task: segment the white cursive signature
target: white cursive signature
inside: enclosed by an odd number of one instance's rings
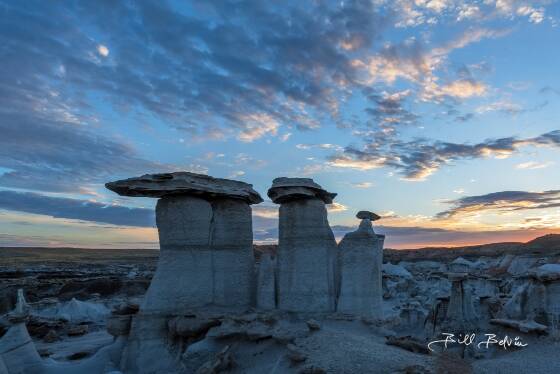
[[[524,347],[529,344],[524,343],[519,336],[513,337],[506,335],[500,339],[496,334],[484,334],[485,339],[476,344],[476,349],[487,349],[492,345],[496,345],[506,350],[510,347]],[[430,351],[434,351],[432,345],[441,343],[446,350],[450,344],[456,344],[468,346],[474,344],[476,340],[476,333],[461,334],[457,335],[449,333],[442,333],[443,339],[431,341],[427,346]]]

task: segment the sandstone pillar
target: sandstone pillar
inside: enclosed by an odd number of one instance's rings
[[[475,327],[478,316],[476,314],[473,302],[473,294],[471,289],[467,286],[465,281],[468,277],[467,273],[455,273],[448,273],[448,277],[451,282],[451,290],[445,325],[458,331],[462,329],[471,329]]]
[[[327,192],[309,178],[276,178],[268,192],[268,196],[276,203],[281,204],[279,211],[279,235],[276,271],[276,293],[278,309],[296,312],[331,312],[335,310],[335,283],[336,241],[327,220],[327,212],[325,204],[330,204],[336,194]]]
[[[250,184],[185,172],[172,173],[147,175],[105,184],[107,188],[121,195],[159,198],[156,208],[156,218],[161,248],[159,260],[154,276],[138,313],[132,320],[130,334],[120,367],[124,371],[143,373],[166,373],[172,371],[176,364],[173,354],[168,350],[167,320],[194,308],[221,307],[244,309],[254,303],[254,263],[252,245],[252,219],[250,205],[263,200]]]
[[[357,230],[346,234],[338,246],[339,253],[340,291],[337,306],[337,312],[353,314],[373,318],[383,318],[382,301],[382,265],[384,236],[375,234],[371,222],[380,218],[372,212],[361,211],[356,216],[362,220]]]
[[[124,196],[159,197],[156,209],[156,221],[159,234],[161,253],[156,271],[141,308],[141,312],[156,312],[173,314],[185,309],[211,305],[222,306],[247,306],[252,302],[253,289],[252,219],[249,204],[261,202],[261,198],[251,185],[237,181],[213,178],[205,175],[182,172],[167,174],[155,174],[108,183],[106,187]]]

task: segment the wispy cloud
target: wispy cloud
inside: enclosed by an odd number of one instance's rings
[[[528,162],[520,163],[516,165],[517,170],[518,169],[531,169],[529,170],[537,169],[541,169],[546,168],[554,164],[554,163],[550,161],[548,162],[540,162],[530,161]]]
[[[375,185],[371,182],[359,182],[357,183],[351,183],[352,186],[356,188],[363,189],[367,189],[372,187]]]
[[[335,202],[331,204],[329,204],[327,205],[327,209],[329,213],[337,213],[342,212],[348,210],[348,207],[343,204]]]
[[[474,28],[465,32],[458,37],[437,47],[428,49],[416,39],[409,39],[400,44],[387,44],[380,53],[365,60],[355,59],[351,64],[363,72],[362,79],[367,83],[383,82],[389,84],[393,84],[399,79],[413,83],[420,87],[419,96],[426,101],[440,102],[446,99],[464,99],[485,94],[488,88],[485,84],[470,77],[464,77],[441,84],[437,71],[447,62],[449,54],[455,50],[460,49],[486,38],[497,38],[507,35],[511,30],[495,30],[484,28]]]
[[[519,148],[529,146],[537,146],[560,147],[560,130],[555,130],[533,138],[520,138],[512,137],[493,139],[474,144],[466,144],[436,141],[431,142],[425,139],[419,139],[409,142],[403,142],[395,141],[391,144],[382,148],[377,144],[366,145],[363,150],[352,147],[347,147],[344,152],[331,156],[328,161],[331,166],[368,170],[386,166],[398,170],[406,180],[417,181],[422,181],[444,166],[458,160],[483,158],[492,156],[496,158],[506,158],[518,151]]]
[[[474,196],[468,196],[455,200],[448,201],[453,207],[445,211],[438,213],[437,217],[446,219],[465,214],[477,214],[484,211],[505,212],[540,209],[553,208],[560,207],[560,189],[540,192],[518,191],[504,191]]]
[[[49,196],[33,193],[23,193],[11,191],[0,191],[0,209],[50,216],[56,218],[79,220],[125,226],[153,227],[155,224],[155,213],[154,209],[141,208],[131,208],[123,206],[106,204],[92,201]]]

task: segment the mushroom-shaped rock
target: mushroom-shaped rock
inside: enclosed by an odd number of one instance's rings
[[[297,199],[306,198],[319,198],[326,204],[331,204],[336,196],[338,194],[325,191],[320,185],[316,183],[310,178],[293,178],[282,177],[278,178],[275,178],[271,187],[268,191],[268,195],[274,203],[282,204],[284,202]]]
[[[168,334],[164,327],[169,317],[180,315],[187,309],[212,307],[222,307],[243,309],[252,305],[254,293],[254,261],[252,249],[252,218],[250,204],[260,203],[262,199],[250,184],[186,172],[154,174],[107,183],[107,188],[122,195],[160,198],[156,206],[156,221],[161,251],[157,268],[139,311],[132,319],[123,366],[127,371],[138,372],[141,366],[145,372],[166,372],[166,365],[172,365],[173,359],[164,349]],[[158,363],[150,358],[158,356]]]
[[[336,241],[327,219],[326,203],[331,203],[336,194],[327,192],[310,178],[275,178],[268,194],[273,202],[281,204],[279,211],[279,236],[276,263],[276,286],[277,307],[282,310],[297,312],[331,312],[335,310],[335,287]]]
[[[357,230],[346,234],[338,245],[339,293],[337,309],[338,312],[360,315],[364,317],[377,318],[383,318],[382,307],[382,264],[384,236],[375,234],[369,216],[362,219]]]
[[[449,268],[450,272],[457,273],[467,273],[475,266],[472,262],[465,259],[461,257],[458,257],[453,261],[449,264]]]
[[[446,323],[449,328],[456,329],[463,329],[473,328],[476,324],[478,317],[475,311],[472,289],[466,285],[466,281],[468,277],[467,273],[457,272],[459,273],[452,272],[448,273],[448,278],[451,282],[451,292],[446,317]]]
[[[357,218],[360,219],[367,219],[373,222],[374,221],[379,220],[381,217],[378,215],[372,212],[368,211],[359,211],[356,215]]]
[[[239,181],[212,177],[207,175],[188,172],[175,172],[171,173],[147,174],[137,177],[106,183],[105,187],[123,196],[144,197],[149,197],[158,198],[171,195],[188,195],[211,199],[220,198],[230,198],[243,200],[250,204],[257,204],[263,201],[261,197],[252,187],[252,185]]]
[[[245,306],[250,303],[252,292],[253,272],[251,204],[261,202],[261,196],[247,183],[186,172],[154,174],[107,183],[108,188],[122,195],[132,196],[161,197],[156,204],[156,223],[158,228],[161,251],[158,266],[141,308],[142,311],[176,313],[184,309],[209,305],[228,306]]]

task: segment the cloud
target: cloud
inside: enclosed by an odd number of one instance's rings
[[[271,6],[257,1],[177,4],[169,2],[120,2],[115,4],[69,3],[46,4],[42,2],[14,3],[1,7],[2,18],[10,21],[2,24],[0,41],[11,53],[3,55],[2,93],[38,90],[36,97],[47,97],[49,92],[55,92],[62,99],[75,98],[82,110],[89,109],[84,89],[109,103],[116,110],[140,116],[152,116],[171,126],[195,136],[222,137],[238,137],[241,141],[250,142],[266,135],[277,136],[281,126],[287,125],[302,129],[317,127],[320,122],[315,115],[322,112],[327,118],[338,103],[338,94],[355,83],[355,70],[350,63],[350,56],[359,56],[368,52],[386,24],[387,17],[370,2],[357,0],[340,3],[287,4],[281,7]]]
[[[357,183],[351,183],[352,186],[356,188],[363,189],[367,189],[373,187],[373,183],[369,182],[359,182]]]
[[[241,116],[244,123],[244,126],[238,135],[238,139],[244,142],[252,142],[268,134],[275,135],[277,134],[279,126],[278,122],[271,116],[267,114],[262,113],[258,114],[245,114]]]
[[[238,178],[246,174],[244,173],[246,172],[239,170],[237,171],[235,171],[231,173],[228,177],[229,178]]]
[[[537,24],[542,22],[544,19],[544,15],[545,11],[542,7],[537,9],[531,6],[525,5],[518,7],[515,13],[520,16],[528,16],[530,22],[535,23]]]
[[[41,116],[33,112],[10,112],[5,109],[0,112],[0,166],[11,170],[0,175],[0,186],[44,191],[75,192],[82,186],[93,183],[105,181],[119,175],[123,176],[138,173],[170,170],[170,166],[142,159],[131,146],[92,132],[84,125],[78,125],[50,116]]]
[[[123,206],[105,204],[91,201],[58,197],[47,196],[35,193],[25,193],[10,191],[0,191],[0,209],[36,214],[45,215],[58,218],[88,221],[124,226],[151,227],[155,226],[155,214],[154,209],[138,208],[131,208]]]
[[[454,120],[457,122],[467,122],[474,118],[476,114],[472,113],[464,113],[466,114],[456,116]]]
[[[274,204],[270,202],[266,202],[258,205],[253,205],[252,208],[253,216],[255,216],[265,218],[277,219],[278,215],[279,205]]]
[[[555,93],[553,94],[560,95],[560,90],[554,88],[549,86],[544,86],[546,87],[541,88],[539,92],[542,94]]]
[[[528,161],[530,162],[521,163],[516,165],[517,170],[518,169],[530,169],[528,170],[541,169],[546,168],[554,164],[553,162],[541,162],[543,163],[532,161]]]
[[[110,224],[109,229],[132,227],[141,228],[153,228],[154,222],[154,209],[138,208],[129,208],[117,205],[109,205],[91,201],[47,196],[34,193],[25,193],[9,191],[0,191],[0,209],[48,216],[60,219],[66,219]],[[410,248],[431,245],[450,245],[473,244],[496,241],[510,241],[514,238],[525,240],[539,233],[534,230],[465,231],[429,227],[407,226],[393,226],[389,225],[375,225],[376,232],[387,235],[386,248]],[[537,209],[560,206],[560,190],[539,192],[507,191],[484,195],[467,197],[449,202],[455,205],[453,209],[439,214],[435,221],[468,212],[473,212],[482,205],[485,209],[505,211],[523,209]],[[276,241],[278,237],[278,206],[271,203],[253,206],[253,228],[255,241],[259,243]],[[60,236],[6,235],[0,233],[0,241],[6,245],[39,245],[43,246],[84,245],[78,238]],[[130,247],[145,245],[152,247],[155,243],[140,244],[134,237],[140,234],[136,231],[131,231],[129,237],[122,233],[119,239],[126,241],[121,244],[103,242],[102,246],[114,247],[120,245]],[[355,226],[333,225],[332,229],[338,239],[348,232],[356,229],[358,221]],[[528,221],[531,225],[542,224],[543,217],[528,217]],[[397,217],[393,212],[385,212],[382,217],[389,219]],[[335,210],[346,210],[344,206],[336,205]],[[87,244],[102,245],[96,242]],[[81,227],[76,225],[75,230]]]
[[[384,2],[397,14],[396,27],[416,27],[422,25],[433,25],[442,22],[447,22],[471,20],[479,21],[495,19],[512,19],[518,17],[523,17],[532,23],[541,23],[545,18],[545,6],[554,3],[549,1],[505,0],[465,1],[445,0],[396,0]]]
[[[519,148],[527,146],[537,146],[560,147],[560,130],[555,130],[536,137],[521,139],[514,137],[509,137],[494,139],[488,139],[482,142],[474,144],[466,144],[437,141],[431,141],[424,139],[417,139],[409,142],[395,141],[383,147],[376,143],[367,144],[362,150],[351,146],[345,148],[344,152],[332,155],[328,159],[328,164],[335,167],[350,168],[361,170],[368,170],[383,167],[390,167],[399,171],[405,180],[416,181],[424,180],[444,166],[449,165],[456,161],[468,159],[478,159],[492,156],[496,158],[506,158],[518,151]]]
[[[411,89],[391,93],[384,91],[380,93],[371,93],[366,97],[376,106],[373,108],[366,108],[366,112],[371,115],[375,122],[382,127],[389,128],[393,125],[413,124],[417,123],[419,116],[404,108],[404,103],[407,97],[411,95]]]
[[[459,7],[459,11],[457,15],[457,21],[461,21],[475,18],[475,19],[480,17],[481,15],[480,9],[478,6],[470,4],[464,4]]]
[[[371,154],[354,149],[348,146],[345,150],[345,154],[339,154],[328,158],[328,165],[333,167],[355,169],[365,171],[383,167],[387,164],[387,159],[372,153]]]
[[[488,112],[497,111],[513,114],[519,113],[523,108],[518,104],[513,103],[508,100],[501,100],[494,102],[490,103],[479,106],[475,111],[480,114]]]
[[[481,96],[485,94],[487,90],[487,86],[480,82],[475,81],[471,79],[461,79],[442,86],[440,89],[440,94],[462,99],[469,98],[475,96]]]
[[[483,195],[469,196],[446,202],[454,207],[437,214],[436,217],[442,219],[448,219],[459,215],[472,214],[476,214],[483,211],[492,211],[500,213],[515,211],[553,208],[560,207],[560,189],[540,192],[518,191],[503,191],[491,193]]]
[[[345,211],[349,210],[348,209],[348,207],[340,203],[334,202],[331,204],[327,204],[326,207],[328,212],[331,213],[337,213]]]
[[[327,150],[341,150],[344,148],[340,146],[335,144],[327,143],[322,143],[320,144],[297,144],[295,148],[303,150],[308,150],[314,148],[322,149]]]
[[[516,115],[525,113],[530,112],[534,112],[542,109],[548,105],[547,101],[538,104],[534,106],[529,108],[525,108],[518,104],[514,103],[507,99],[497,101],[482,105],[475,109],[477,113],[482,114],[490,112],[499,112],[511,115]]]
[[[474,245],[486,243],[519,241],[524,242],[549,232],[541,230],[525,230],[481,231],[467,231],[411,226],[395,227],[397,226],[374,225],[374,229],[376,233],[386,235],[384,248],[419,248],[429,246],[438,246],[443,247],[467,245]],[[258,243],[273,243],[277,242],[278,234],[278,228],[274,227],[269,229],[255,230],[255,241]],[[336,239],[339,240],[347,233],[356,230],[357,224],[355,226],[335,225],[331,227]]]
[[[413,83],[417,91],[417,95],[422,101],[440,103],[448,101],[454,102],[484,95],[490,89],[486,84],[474,78],[469,72],[458,79],[454,77],[447,77],[444,82],[438,71],[445,69],[450,54],[454,51],[488,38],[493,39],[507,35],[511,31],[506,29],[491,29],[480,27],[478,28],[470,28],[458,36],[436,47],[428,48],[420,41],[415,38],[410,38],[398,44],[387,43],[380,52],[365,59],[353,59],[352,64],[360,73],[360,80],[363,84],[368,85],[383,83],[390,86],[403,82]]]

